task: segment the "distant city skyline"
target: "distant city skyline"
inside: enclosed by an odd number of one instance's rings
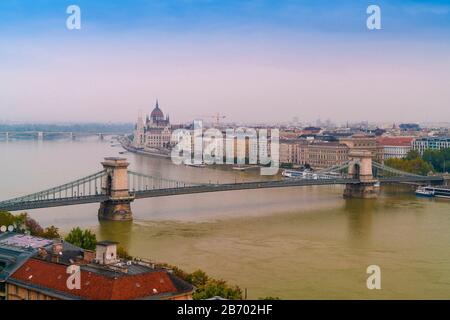
[[[158,97],[161,107],[175,124],[219,112],[226,116],[225,122],[289,122],[296,116],[300,122],[330,121],[338,123],[365,121],[374,122],[442,122],[450,118],[450,5],[444,1],[376,1],[382,11],[382,30],[369,31],[365,28],[367,1],[283,1],[150,1],[138,0],[128,3],[121,1],[68,1],[52,2],[37,0],[33,1],[1,1],[0,9],[0,119],[25,122],[134,122],[139,112],[150,113]],[[66,9],[69,4],[79,5],[82,13],[82,29],[69,31],[65,27]]]

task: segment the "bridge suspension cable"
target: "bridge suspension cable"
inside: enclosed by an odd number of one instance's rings
[[[15,204],[22,203],[44,201],[53,201],[67,199],[84,198],[102,195],[101,186],[101,179],[107,174],[104,170],[76,180],[59,186],[28,195],[11,199],[9,200],[0,202],[0,209],[7,209]]]
[[[129,190],[133,192],[160,189],[167,189],[187,187],[201,185],[197,184],[188,182],[180,181],[158,177],[151,176],[136,172],[128,170],[128,174]]]
[[[350,161],[349,161],[344,162],[344,163],[327,168],[316,171],[317,174],[327,173],[336,172],[334,173],[340,172],[348,168],[350,163]]]
[[[392,168],[374,161],[372,161],[372,166],[377,169],[396,175],[410,177],[420,177],[420,178],[424,177],[424,176],[411,173],[402,171],[397,169]]]

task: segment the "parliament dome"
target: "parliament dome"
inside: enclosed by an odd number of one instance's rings
[[[150,116],[150,118],[156,120],[160,120],[164,119],[164,115],[160,108],[159,107],[158,101],[156,101],[156,103],[155,107],[151,113]]]

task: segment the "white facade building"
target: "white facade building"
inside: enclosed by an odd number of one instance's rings
[[[450,137],[424,137],[422,138],[416,139],[413,143],[413,149],[418,151],[421,154],[423,154],[424,150],[429,149],[438,150],[448,148],[450,148]]]

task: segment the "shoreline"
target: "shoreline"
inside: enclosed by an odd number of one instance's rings
[[[170,158],[170,154],[161,153],[155,152],[151,152],[134,148],[129,144],[130,140],[129,139],[125,137],[126,138],[119,138],[118,141],[123,149],[124,149],[129,152],[148,156],[152,156],[169,159]]]
[[[170,154],[154,152],[151,152],[135,148],[130,145],[130,140],[125,137],[117,139],[123,149],[129,152],[136,154],[152,157],[157,157],[167,159],[171,158]],[[229,170],[235,170],[241,172],[245,172],[251,170],[255,170],[263,167],[259,165],[251,165],[245,164],[245,166],[241,167],[237,164],[211,164],[213,165],[193,166],[189,167],[205,168],[216,169],[221,169],[225,168]]]

